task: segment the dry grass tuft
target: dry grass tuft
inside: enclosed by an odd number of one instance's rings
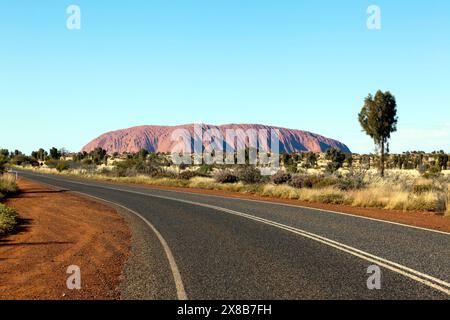
[[[0,176],[0,199],[8,195],[17,193],[19,189],[18,188],[17,184],[15,182],[15,178],[10,175],[6,174]]]

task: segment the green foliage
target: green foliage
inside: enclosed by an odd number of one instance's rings
[[[433,191],[434,190],[434,186],[431,184],[420,184],[418,185],[414,185],[412,190],[414,194],[421,194]]]
[[[260,170],[255,167],[256,166],[248,165],[250,166],[246,166],[240,167],[237,171],[237,176],[239,180],[245,183],[252,184],[258,183],[261,181],[262,177]]]
[[[362,189],[366,186],[366,182],[364,180],[364,173],[352,173],[348,175],[343,177],[342,177],[337,181],[336,186],[338,188],[343,191],[356,190]]]
[[[336,185],[338,181],[333,177],[331,176],[316,176],[314,180],[313,181],[313,188],[318,189],[334,186]]]
[[[3,154],[0,154],[0,175],[4,173],[6,170],[5,166],[7,162],[7,158],[5,158]]]
[[[52,147],[49,152],[51,159],[55,160],[59,160],[61,157],[61,153],[57,148],[53,147]]]
[[[381,176],[384,176],[384,157],[385,151],[389,152],[388,142],[392,133],[397,130],[397,123],[398,119],[397,114],[397,106],[395,97],[388,91],[383,93],[383,92],[379,90],[374,97],[370,94],[366,97],[365,102],[358,116],[359,121],[363,129],[373,140],[376,146],[380,147],[381,151],[380,165],[381,171]]]
[[[307,153],[303,155],[304,159],[305,159],[304,163],[304,167],[307,168],[314,168],[317,166],[317,162],[318,160],[317,155],[313,152],[307,152]]]
[[[148,162],[144,161],[138,157],[132,156],[123,161],[115,161],[115,167],[112,172],[115,176],[122,177],[130,177],[135,176],[139,174],[151,176],[155,176],[159,175],[162,171],[162,169]]]
[[[423,174],[423,178],[424,177],[428,179],[432,179],[437,178],[440,176],[441,176],[441,168],[437,166],[432,166]]]
[[[194,177],[198,175],[197,174],[195,171],[186,170],[186,171],[181,172],[178,174],[178,178],[184,180],[189,180]]]
[[[281,163],[285,166],[291,166],[295,163],[294,162],[293,156],[287,153],[283,153],[282,155],[281,153]]]
[[[328,163],[327,170],[328,171],[332,173],[343,167],[344,162],[346,159],[346,155],[340,150],[334,148],[330,148],[326,150],[325,155],[325,159],[330,161],[332,162]]]
[[[56,170],[59,172],[67,171],[70,167],[69,163],[66,161],[59,161],[56,166]]]
[[[0,156],[2,156],[7,159],[10,157],[10,154],[8,149],[0,149]]]
[[[18,221],[18,217],[17,213],[14,208],[9,208],[2,204],[0,204],[0,236],[2,236],[12,231],[17,224]]]
[[[10,161],[10,162],[12,165],[25,166],[27,165],[38,166],[39,164],[35,158],[29,157],[22,154],[20,154],[13,156],[13,157]]]
[[[44,162],[44,163],[47,167],[52,169],[56,168],[57,164],[58,166],[59,161],[57,161],[59,160],[49,159]]]
[[[40,148],[40,149],[31,153],[31,157],[39,161],[45,161],[46,157],[47,159],[48,153],[42,148]]]
[[[95,148],[94,150],[89,153],[89,157],[92,159],[93,163],[97,164],[98,165],[104,162],[106,162],[107,158],[107,154],[106,150],[103,149],[98,147],[99,148]]]
[[[326,193],[315,195],[313,198],[314,201],[327,204],[343,204],[345,201],[345,197],[343,194],[335,192],[336,193]]]
[[[449,158],[448,154],[445,154],[442,150],[442,152],[438,154],[437,165],[440,168],[444,170],[447,170],[448,166]]]
[[[298,169],[297,164],[289,164],[291,165],[287,165],[285,168],[288,173],[290,173],[294,174],[298,172]]]
[[[149,151],[145,149],[141,149],[138,153],[137,155],[139,159],[145,160],[149,154]]]
[[[197,173],[201,176],[209,176],[211,173],[213,169],[213,165],[203,164],[198,168]]]

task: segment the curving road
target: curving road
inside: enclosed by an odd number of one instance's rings
[[[145,187],[121,185],[39,174],[34,172],[19,171],[19,175],[28,179],[92,196],[115,204],[133,213],[144,221],[154,247],[153,256],[146,261],[149,265],[160,265],[154,270],[163,270],[152,278],[152,285],[147,290],[166,293],[159,298],[200,299],[450,299],[450,234],[344,214],[281,204],[155,189]],[[380,289],[368,290],[367,281],[371,275],[367,269],[374,265],[379,266],[381,272]]]

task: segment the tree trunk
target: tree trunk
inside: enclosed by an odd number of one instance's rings
[[[385,173],[385,145],[384,140],[381,144],[381,150],[380,167],[380,171],[381,177],[384,177]]]

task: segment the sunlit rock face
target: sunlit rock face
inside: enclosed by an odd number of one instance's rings
[[[105,133],[88,143],[81,151],[89,152],[98,147],[102,148],[110,154],[116,153],[133,153],[143,149],[153,152],[172,152],[176,146],[180,144],[180,140],[173,137],[181,134],[191,139],[192,146],[194,142],[194,124],[186,124],[188,125],[170,126],[159,126],[153,125],[139,126]],[[329,148],[336,148],[346,153],[350,153],[349,148],[344,144],[336,140],[305,131],[255,124],[230,124],[217,126],[213,125],[201,124],[196,126],[202,128],[203,136],[206,137],[208,132],[220,132],[223,137],[225,151],[227,140],[227,134],[233,133],[236,137],[236,141],[248,141],[248,135],[252,130],[258,134],[263,133],[258,142],[262,150],[268,151],[271,145],[271,130],[277,130],[279,139],[279,151],[288,153],[305,152],[311,151],[316,152],[324,152]],[[264,138],[264,132],[268,133]],[[210,139],[203,139],[207,141]]]

